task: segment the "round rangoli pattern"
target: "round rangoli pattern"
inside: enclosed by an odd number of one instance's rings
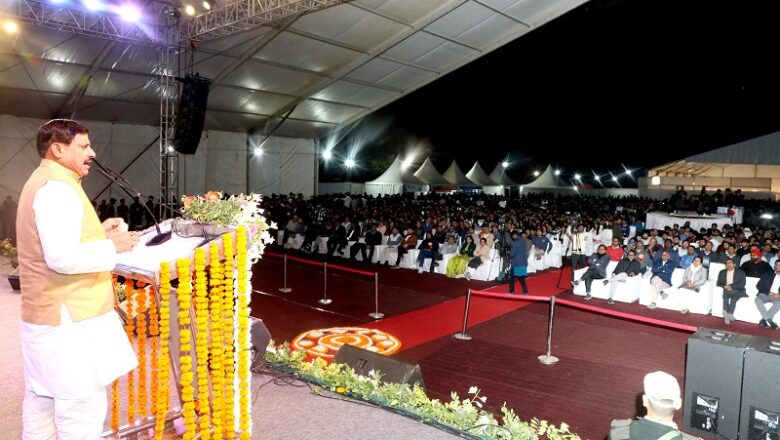
[[[394,336],[381,330],[357,327],[335,327],[333,328],[310,330],[295,337],[291,343],[293,349],[304,349],[309,355],[329,359],[333,358],[340,347],[346,344],[388,356],[398,351],[402,345],[400,340]]]

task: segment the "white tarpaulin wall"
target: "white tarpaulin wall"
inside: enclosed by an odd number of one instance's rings
[[[247,191],[246,178],[247,134],[212,130],[203,133],[196,155],[182,155],[180,163],[180,194],[201,194],[208,190],[217,190],[232,193],[242,193]],[[121,172],[140,152],[145,151],[123,174],[141,193],[159,198],[159,147],[156,138],[159,132],[158,127],[143,125],[113,124],[106,122],[82,121],[90,131],[90,139],[101,163]],[[259,157],[253,157],[250,166],[250,191],[267,193],[276,192],[300,192],[307,196],[313,195],[316,189],[317,163],[316,151],[313,140],[271,137],[263,147],[265,154]],[[39,126],[45,122],[41,119],[23,118],[0,114],[0,201],[10,194],[17,201],[23,185],[40,160],[35,148],[35,137]],[[98,195],[108,182],[94,170],[84,181],[83,186],[89,197],[103,199],[128,197],[120,188],[112,187]]]

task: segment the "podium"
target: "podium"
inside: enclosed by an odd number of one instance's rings
[[[247,344],[248,330],[239,317],[248,314],[250,263],[246,256],[246,231],[231,226],[222,236],[184,237],[173,234],[170,240],[158,246],[146,246],[146,242],[157,234],[154,228],[142,235],[139,244],[133,251],[121,254],[112,274],[125,278],[129,291],[124,307],[121,303],[119,313],[126,325],[126,330],[139,358],[139,366],[125,377],[128,416],[124,424],[118,423],[117,393],[118,381],[112,387],[111,430],[104,433],[104,437],[125,436],[151,429],[160,430],[173,420],[182,417],[187,431],[195,431],[194,418],[198,419],[200,429],[234,431],[236,439],[248,424],[236,417],[240,406],[238,384],[248,388],[242,381],[248,370],[241,367],[244,357],[241,352]],[[162,412],[158,403],[155,408],[155,397],[165,395],[167,403],[171,397],[169,383],[156,383],[157,388],[147,387],[167,366],[169,381],[175,385],[181,406]],[[151,324],[159,316],[160,330],[167,319],[165,342],[162,334],[156,335],[150,329],[158,324]],[[160,224],[163,232],[171,230],[171,220]],[[171,287],[170,282],[179,279],[178,288]],[[243,252],[237,252],[243,236]],[[161,273],[161,266],[167,262],[165,273]],[[178,271],[185,268],[189,270],[180,275]],[[224,272],[214,272],[215,268],[219,271],[224,264]],[[215,395],[225,396],[226,403]],[[184,343],[190,349],[180,350]],[[155,347],[165,348],[155,353]],[[148,389],[151,402],[146,399]],[[150,331],[146,332],[148,318]],[[225,377],[230,369],[230,379]]]

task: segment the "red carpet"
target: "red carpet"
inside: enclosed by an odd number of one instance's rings
[[[365,325],[366,327],[381,329],[399,338],[403,344],[402,350],[411,348],[458,332],[462,330],[465,301],[465,296],[456,299],[413,311]],[[468,325],[472,327],[526,306],[532,303],[527,301],[507,300],[477,297],[472,297]],[[556,287],[561,271],[550,271],[530,276],[527,280],[530,295],[547,296],[556,295],[568,289]],[[507,293],[509,286],[503,284],[486,290],[497,293]],[[570,276],[570,271],[565,268],[561,285],[567,284]],[[516,293],[522,292],[519,283],[516,287]],[[523,298],[520,294],[507,298]]]

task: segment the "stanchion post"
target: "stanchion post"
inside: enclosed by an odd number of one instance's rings
[[[465,306],[464,314],[462,331],[453,335],[454,338],[461,340],[472,340],[471,336],[467,334],[467,326],[470,308],[471,294],[471,289],[468,289],[468,291]]]
[[[327,262],[325,262],[324,264],[323,262],[324,275],[323,282],[324,280],[323,287],[323,298],[317,301],[321,304],[326,305],[327,305],[332,303],[332,299],[328,298],[327,295]]]
[[[380,319],[384,317],[384,314],[379,312],[378,301],[379,303],[379,289],[378,274],[376,271],[374,274],[374,280],[375,302],[375,310],[373,313],[369,313],[369,317],[376,319]]]
[[[283,257],[284,261],[284,266],[283,270],[284,276],[284,285],[283,287],[278,289],[279,291],[284,293],[288,293],[292,291],[292,289],[287,287],[287,254],[285,253]]]
[[[550,312],[548,332],[547,345],[547,351],[545,355],[538,356],[539,362],[546,365],[553,365],[559,362],[559,359],[556,357],[551,355],[551,345],[553,330],[554,315],[555,301],[555,296],[550,296]]]

